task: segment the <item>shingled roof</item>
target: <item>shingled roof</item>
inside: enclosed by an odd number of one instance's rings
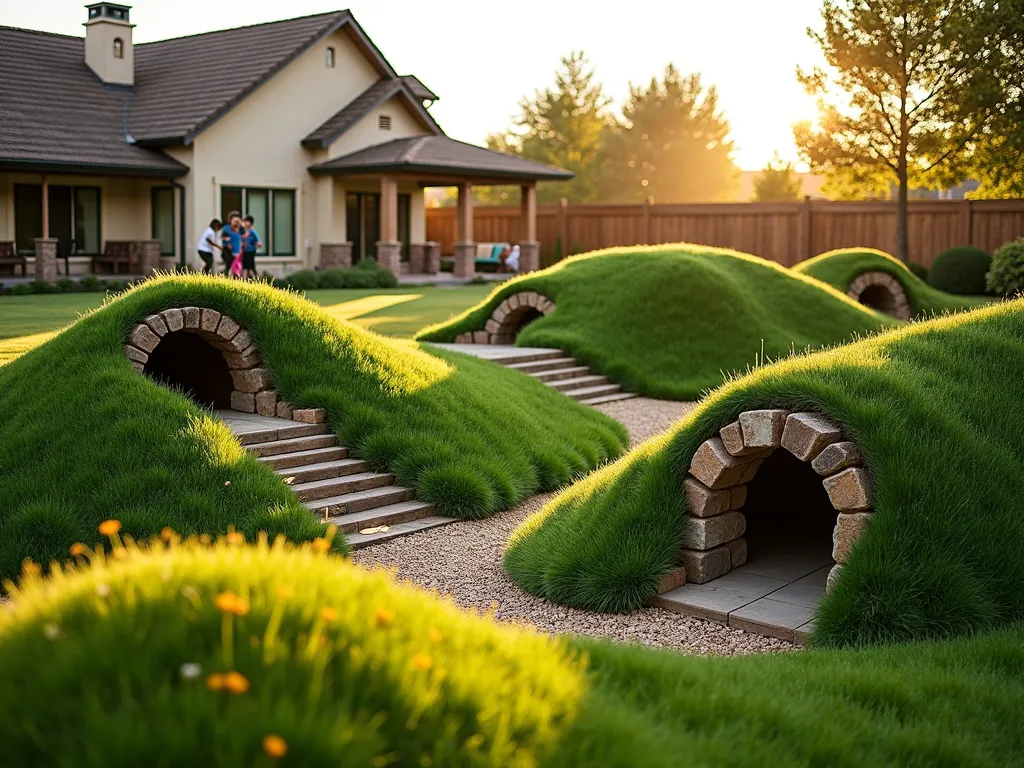
[[[511,155],[460,142],[443,135],[403,138],[372,146],[310,167],[310,172],[316,174],[351,175],[355,174],[411,172],[442,177],[476,178],[491,181],[550,180],[564,180],[574,177],[571,172]]]

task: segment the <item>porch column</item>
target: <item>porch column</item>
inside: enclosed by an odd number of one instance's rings
[[[381,176],[381,197],[380,222],[381,240],[376,243],[378,266],[390,270],[397,277],[400,273],[401,251],[401,244],[398,238],[397,191],[397,181],[391,177]]]
[[[336,215],[337,211],[335,189],[335,178],[329,174],[317,178],[316,183],[317,205],[317,231],[320,258],[319,265],[320,269],[345,268],[352,266],[352,244],[345,239],[345,234]],[[344,200],[344,189],[340,196]]]
[[[49,237],[48,177],[43,173],[41,180],[42,203],[41,207],[42,237],[35,238],[35,275],[37,280],[52,282],[57,279],[57,249],[58,239]]]
[[[535,182],[521,186],[521,209],[523,238],[519,241],[520,249],[519,272],[529,272],[538,270],[540,266],[539,253],[540,244],[537,240],[537,227],[536,188]]]
[[[457,209],[458,213],[457,230],[457,237],[454,246],[454,254],[455,258],[454,273],[455,277],[464,278],[473,278],[475,274],[476,245],[474,241],[473,228],[473,209],[472,186],[469,182],[458,185],[458,198]]]

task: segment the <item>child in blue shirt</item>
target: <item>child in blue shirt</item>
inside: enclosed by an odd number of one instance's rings
[[[248,214],[243,220],[244,226],[242,267],[243,267],[243,277],[250,278],[256,278],[255,260],[256,254],[262,243],[258,234],[254,228],[254,217]]]
[[[232,272],[232,264],[237,257],[240,261],[243,249],[243,239],[244,233],[241,224],[241,216],[239,212],[233,211],[228,214],[228,225],[222,229],[222,239],[223,245],[222,256],[225,266],[225,274],[229,276]]]

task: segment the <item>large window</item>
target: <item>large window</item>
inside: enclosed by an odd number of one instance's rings
[[[296,225],[295,190],[230,187],[221,187],[221,219],[227,224],[229,213],[233,211],[253,216],[255,228],[264,246],[258,251],[258,255],[291,256],[296,255]]]
[[[175,200],[174,189],[170,187],[153,187],[151,193],[152,238],[161,241],[161,254],[165,256],[173,256],[175,252],[175,218],[174,214],[175,206]]]

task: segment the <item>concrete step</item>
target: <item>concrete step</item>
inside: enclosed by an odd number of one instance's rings
[[[579,365],[574,358],[565,356],[563,352],[557,357],[513,363],[502,363],[507,367],[525,373],[530,373],[548,370],[554,370]]]
[[[605,395],[578,401],[586,405],[596,405],[630,399],[637,397],[637,393],[627,392],[620,392],[612,394]]]
[[[536,372],[528,374],[532,377],[544,382],[549,382],[563,379],[574,378],[587,375],[591,372],[588,366],[571,366],[569,367]]]
[[[607,376],[597,375],[588,375],[579,377],[549,382],[546,382],[548,386],[560,391],[577,390],[583,388],[606,384],[610,381]]]
[[[621,391],[621,387],[616,384],[604,384],[604,385],[584,387],[572,390],[564,391],[563,394],[575,400],[580,401],[605,395],[617,393]]]
[[[293,484],[305,483],[356,474],[368,471],[367,461],[347,458],[343,459],[314,463],[276,470],[277,474],[292,479]]]
[[[272,441],[247,446],[249,451],[260,457],[272,456],[299,451],[306,451],[319,448],[326,448],[336,445],[336,436],[332,434],[319,435]]]
[[[329,447],[295,451],[288,453],[284,453],[258,458],[260,462],[275,470],[303,467],[308,465],[348,458],[349,448],[334,445]]]
[[[401,502],[411,500],[415,494],[412,489],[388,485],[367,490],[327,497],[305,502],[304,506],[326,519],[332,516],[363,511]]]
[[[278,428],[248,432],[238,434],[238,439],[243,446],[250,446],[255,444],[307,436],[327,434],[329,430],[328,425],[324,423],[316,424],[304,424],[296,423],[296,426]]]
[[[347,540],[352,549],[359,549],[440,526],[456,522],[454,518],[435,516],[430,516],[388,527],[389,531],[366,535],[356,533],[347,535]]]
[[[511,351],[507,353],[492,355],[486,357],[496,363],[510,367],[514,365],[564,358],[565,354],[563,351],[555,349],[543,350],[525,348],[521,351]]]
[[[386,525],[391,526],[433,515],[434,509],[432,505],[426,502],[416,500],[412,500],[356,512],[330,517],[327,521],[338,527],[341,532],[348,534],[354,533],[364,529]]]
[[[291,488],[299,497],[303,501],[311,501],[369,490],[391,485],[394,480],[394,475],[369,472],[361,473],[301,483],[292,484]]]

